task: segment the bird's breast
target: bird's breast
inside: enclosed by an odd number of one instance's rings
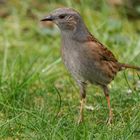
[[[81,50],[82,51],[81,49],[83,48],[77,48],[79,47],[75,44],[77,43],[66,41],[66,42],[64,41],[63,40],[62,45],[61,51],[62,59],[66,67],[76,80],[83,80],[81,73],[82,73],[82,68],[81,70],[82,63],[80,59],[81,52],[80,54]]]

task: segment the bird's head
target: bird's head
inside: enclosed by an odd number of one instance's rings
[[[57,9],[53,11],[44,18],[40,20],[43,21],[51,21],[57,25],[59,27],[61,31],[72,31],[78,26],[81,19],[81,18],[78,12],[71,8],[61,8]]]

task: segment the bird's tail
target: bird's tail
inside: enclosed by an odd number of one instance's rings
[[[136,69],[136,70],[140,71],[140,67],[127,64],[120,64],[121,70],[124,70],[128,68],[132,69]]]

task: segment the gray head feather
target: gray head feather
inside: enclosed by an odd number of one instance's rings
[[[45,20],[50,20],[56,24],[60,28],[62,37],[69,36],[69,38],[70,38],[74,39],[78,41],[82,40],[86,40],[88,35],[90,35],[90,34],[84,23],[82,18],[78,12],[72,8],[59,8],[53,11],[44,19],[43,18],[43,22]]]

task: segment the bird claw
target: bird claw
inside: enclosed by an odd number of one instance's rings
[[[113,122],[113,118],[114,117],[110,116],[107,121],[107,125],[111,125]]]
[[[78,120],[78,125],[82,123],[82,120]]]
[[[81,115],[78,120],[78,125],[82,123],[83,121],[83,117]]]

